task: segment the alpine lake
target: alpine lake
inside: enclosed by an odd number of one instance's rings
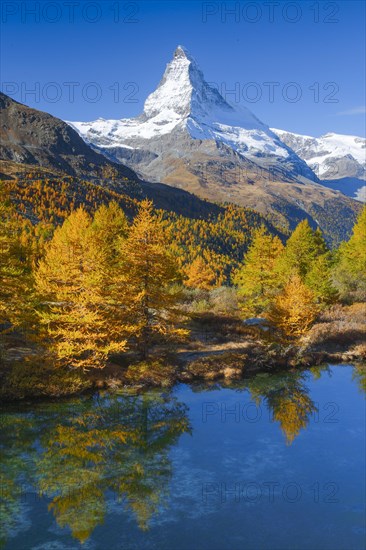
[[[278,374],[259,374],[252,378],[228,384],[180,384],[167,391],[101,393],[62,400],[13,403],[2,407],[2,441],[1,445],[2,491],[1,531],[3,548],[7,550],[68,550],[82,548],[86,550],[144,549],[171,550],[291,550],[363,550],[365,546],[365,376],[359,367],[348,365],[328,366],[301,371],[289,371]]]

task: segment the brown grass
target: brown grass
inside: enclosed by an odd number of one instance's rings
[[[185,373],[187,378],[193,378],[209,380],[213,380],[221,378],[230,379],[240,378],[242,376],[245,366],[247,355],[245,354],[230,352],[225,352],[207,356],[192,361],[186,366]]]
[[[307,349],[314,351],[325,350],[329,352],[346,352],[357,349],[361,351],[359,347],[363,345],[366,340],[366,304],[362,303],[357,303],[350,306],[343,306],[338,304],[323,313],[316,324],[310,330],[303,341]]]

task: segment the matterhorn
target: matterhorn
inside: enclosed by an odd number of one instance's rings
[[[317,176],[306,162],[274,132],[245,107],[227,101],[216,88],[208,83],[194,58],[183,46],[178,46],[157,87],[146,99],[142,113],[135,118],[127,119],[106,120],[101,118],[91,122],[69,122],[88,144],[112,160],[124,164],[136,171],[141,178],[148,181],[159,182],[187,190],[209,200],[219,202],[231,202],[253,208],[264,213],[274,213],[278,221],[292,226],[305,217],[316,224],[325,210],[338,208],[337,203],[345,199],[341,193],[320,185]]]

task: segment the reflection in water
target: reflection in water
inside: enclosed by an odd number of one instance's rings
[[[301,429],[306,429],[312,415],[318,410],[308,394],[309,390],[305,384],[305,374],[301,373],[289,373],[284,375],[258,376],[248,383],[252,396],[257,402],[265,401],[275,421],[279,422],[286,439],[286,444],[291,444],[299,434]]]
[[[113,491],[113,496],[132,511],[140,528],[146,531],[150,519],[162,505],[171,474],[171,465],[168,454],[171,446],[175,444],[182,433],[190,431],[186,406],[174,398],[155,394],[146,394],[142,396],[109,396],[73,401],[67,411],[63,405],[59,411],[56,404],[46,406],[45,410],[28,415],[4,415],[7,447],[2,460],[4,474],[2,482],[3,533],[9,533],[15,526],[20,507],[20,502],[25,485],[33,485],[39,493],[51,499],[50,507],[60,527],[70,527],[73,536],[81,542],[86,541],[96,526],[103,523],[106,512],[108,494]],[[24,453],[28,469],[24,471]],[[14,422],[17,434],[13,436]]]
[[[291,445],[302,429],[305,429],[309,423],[312,416],[319,411],[309,395],[309,389],[306,384],[308,375],[308,371],[293,371],[278,374],[271,374],[265,373],[259,374],[252,378],[236,381],[225,382],[225,387],[241,392],[249,391],[252,399],[258,407],[264,403],[270,414],[271,420],[278,422],[285,437],[286,444]],[[328,366],[321,366],[310,370],[315,380],[321,377],[321,373],[328,370]],[[203,391],[214,390],[220,387],[218,383],[214,383],[209,386],[203,384],[196,387],[194,391]]]
[[[32,418],[27,415],[12,414],[2,414],[1,424],[2,440],[1,444],[0,473],[1,492],[0,507],[0,545],[4,544],[8,535],[17,527],[17,519],[21,516],[22,501],[24,498],[24,492],[28,490],[29,486],[34,481],[34,473],[30,463],[35,461],[37,454],[34,445],[40,432],[41,426],[36,424]]]
[[[359,364],[354,366],[353,375],[353,379],[357,381],[359,387],[361,392],[366,392],[366,369],[365,364]]]
[[[105,521],[112,498],[132,516],[141,530],[147,530],[153,517],[159,514],[167,499],[172,475],[171,451],[183,433],[191,433],[187,406],[171,394],[148,392],[142,395],[111,395],[105,394],[54,403],[46,403],[22,407],[21,413],[7,406],[3,418],[3,439],[1,464],[1,514],[2,532],[6,538],[16,531],[24,500],[24,494],[32,491],[49,500],[48,507],[60,527],[69,529],[76,540],[83,542],[88,539],[96,527]],[[263,403],[269,410],[274,421],[278,422],[284,434],[286,443],[291,444],[301,431],[306,428],[312,416],[317,410],[306,385],[309,375],[298,371],[274,375],[262,374],[251,379],[233,383],[235,391],[249,391],[253,400],[258,404]],[[354,374],[361,388],[365,388],[365,375],[356,369]],[[319,377],[323,369],[318,367],[311,372],[314,379]],[[195,386],[194,391],[206,391],[213,387]]]

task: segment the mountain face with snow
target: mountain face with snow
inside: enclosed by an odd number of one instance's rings
[[[154,178],[160,180],[165,177],[165,170],[156,170],[153,161],[160,152],[160,144],[173,134],[178,138],[183,137],[201,141],[209,141],[222,144],[247,159],[261,166],[310,178],[316,180],[308,166],[263,123],[246,108],[229,104],[218,92],[205,81],[203,74],[195,61],[183,47],[179,46],[175,51],[172,61],[168,64],[162,79],[156,90],[145,101],[143,114],[133,119],[109,120],[99,119],[91,123],[77,122],[70,123],[88,143],[103,150],[106,154],[133,165],[147,178]],[[131,149],[137,153],[132,155]]]
[[[359,200],[365,201],[366,189],[366,139],[355,136],[330,133],[318,138],[296,134],[272,128],[272,130],[283,142],[297,153],[317,175],[324,185],[341,190],[345,195],[353,196]]]
[[[215,202],[230,202],[253,208],[262,213],[272,213],[280,224],[293,228],[300,219],[308,218],[314,226],[320,224],[327,231],[324,224],[330,224],[331,216],[340,211],[350,220],[354,220],[354,203],[339,193],[318,184],[319,180],[311,168],[296,152],[265,124],[246,108],[231,104],[222,97],[219,92],[205,81],[203,74],[195,61],[185,48],[179,46],[167,66],[162,79],[154,92],[145,101],[143,113],[136,118],[111,120],[100,119],[90,122],[68,122],[87,143],[113,161],[120,162],[136,171],[141,178],[154,182],[160,182],[192,192],[199,196]]]

